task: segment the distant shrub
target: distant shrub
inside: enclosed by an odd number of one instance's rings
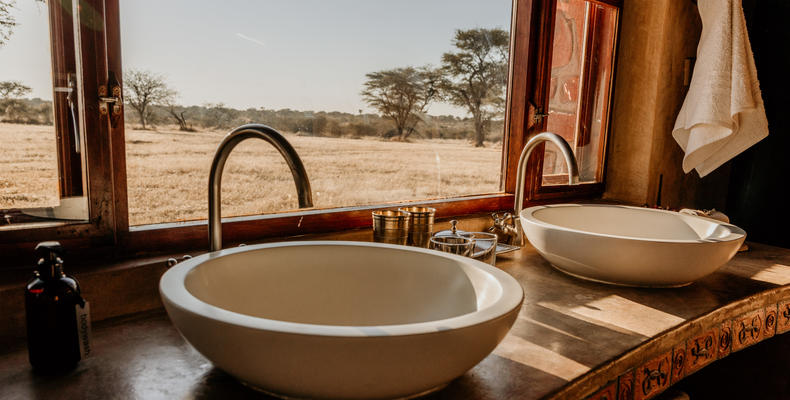
[[[43,101],[39,99],[5,99],[0,102],[0,121],[8,123],[43,125],[53,125],[53,111],[51,102]]]

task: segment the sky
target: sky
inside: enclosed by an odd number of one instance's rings
[[[120,0],[123,69],[143,69],[162,75],[179,94],[178,102],[185,105],[221,103],[237,108],[291,109],[320,111],[373,112],[362,100],[360,94],[366,73],[403,66],[439,65],[442,53],[452,50],[452,37],[456,29],[483,28],[510,29],[511,0],[231,0],[215,1],[177,0]],[[33,88],[32,97],[51,99],[50,57],[45,6],[32,0],[17,0],[16,15],[18,25],[10,41],[0,49],[0,80],[19,80]],[[433,104],[429,110],[431,114],[465,115],[464,110],[445,104]]]

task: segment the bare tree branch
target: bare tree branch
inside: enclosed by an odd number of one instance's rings
[[[162,76],[149,71],[141,70],[129,70],[124,75],[124,96],[126,100],[138,114],[143,129],[147,129],[147,123],[150,117],[151,109],[151,105],[165,105],[173,102],[178,93],[169,87]]]

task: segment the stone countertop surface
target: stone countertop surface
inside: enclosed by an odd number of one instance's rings
[[[620,287],[585,281],[568,276],[554,269],[530,247],[498,257],[497,266],[515,277],[524,288],[525,298],[520,314],[511,331],[493,353],[442,391],[430,395],[427,399],[526,399],[549,398],[651,398],[688,373],[730,353],[790,329],[790,250],[752,243],[751,250],[740,254],[717,272],[687,287],[671,289],[645,289]],[[93,355],[68,374],[55,377],[42,377],[31,373],[24,342],[0,351],[0,399],[161,399],[268,398],[262,394],[249,389],[215,367],[187,344],[170,323],[165,313],[160,310],[95,323],[93,334]],[[698,339],[710,333],[715,339],[712,354],[707,359],[692,351]],[[758,337],[739,331],[741,325],[752,327],[760,321]],[[653,378],[639,376],[641,370],[658,371]],[[649,390],[641,394],[635,390],[646,386]]]

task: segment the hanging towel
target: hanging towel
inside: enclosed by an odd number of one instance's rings
[[[768,126],[742,7],[741,0],[698,0],[698,6],[702,22],[702,31],[697,53],[697,58],[689,90],[678,116],[673,131],[673,136],[685,153],[682,166],[686,174],[695,168],[702,178],[721,165],[768,135]]]

